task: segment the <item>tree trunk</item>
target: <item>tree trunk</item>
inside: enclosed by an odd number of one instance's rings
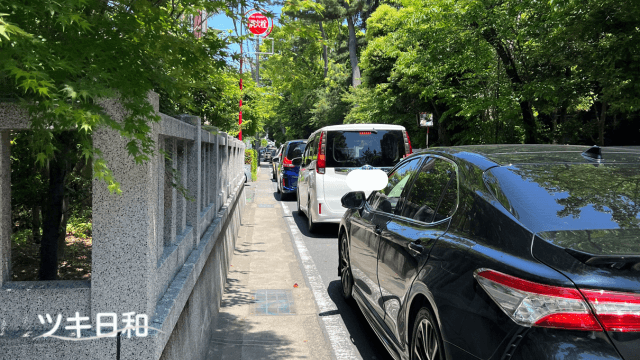
[[[554,109],[551,115],[552,123],[552,144],[556,144],[558,143],[557,138],[558,116],[558,108]]]
[[[43,209],[43,232],[41,244],[39,276],[41,280],[57,280],[57,260],[58,240],[60,236],[63,204],[64,198],[64,185],[67,172],[67,162],[66,158],[73,136],[68,131],[55,135],[60,145],[60,152],[56,154],[56,158],[50,161],[49,166],[49,185],[48,194]]]
[[[41,242],[41,222],[40,218],[41,214],[41,207],[39,206],[33,206],[32,209],[32,233],[33,239],[36,244],[40,244]]]
[[[323,23],[319,21],[319,26],[321,33],[323,41],[323,50],[324,70],[324,78],[326,78],[328,74],[328,52],[326,43],[327,39],[326,38],[326,34],[323,27]]]
[[[520,106],[523,116],[523,120],[525,132],[525,144],[533,144],[537,143],[536,134],[535,132],[536,128],[535,119],[533,113],[532,106],[531,102],[527,101],[521,101]]]
[[[521,95],[520,92],[524,83],[517,70],[514,58],[498,37],[497,32],[494,28],[485,28],[481,33],[484,38],[495,50],[505,68],[505,71],[517,96]],[[536,125],[531,102],[527,100],[522,99],[519,103],[521,109],[525,132],[525,143],[536,143]],[[479,24],[473,24],[473,26],[477,28]]]
[[[600,146],[604,146],[604,140],[605,128],[607,112],[607,103],[603,101],[600,114],[598,121],[598,145]]]
[[[360,71],[358,63],[357,52],[357,40],[355,32],[355,27],[353,19],[351,16],[347,16],[348,29],[349,33],[349,41],[348,45],[349,51],[350,61],[352,69],[352,86],[355,88],[361,84],[361,80]]]
[[[63,199],[62,206],[62,216],[60,228],[60,232],[58,237],[57,254],[57,259],[60,260],[64,257],[65,253],[65,248],[66,230],[69,218],[69,212],[68,214],[69,206],[69,201],[68,196],[65,195]]]
[[[430,99],[434,112],[434,123],[437,123],[438,142],[442,146],[450,146],[450,141],[447,130],[445,124],[441,120],[441,116],[442,112],[438,108],[435,101],[432,99]]]

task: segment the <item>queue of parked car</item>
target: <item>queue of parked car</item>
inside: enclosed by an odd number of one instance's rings
[[[640,147],[609,148],[559,145],[494,145],[439,148],[413,154],[408,134],[402,126],[362,124],[330,126],[317,130],[306,140],[289,141],[280,148],[275,175],[279,193],[296,193],[298,212],[306,216],[311,233],[323,223],[338,223],[339,272],[344,299],[353,299],[394,359],[640,359]],[[349,173],[356,169],[381,169],[389,173],[386,187],[372,192],[350,189],[345,182]]]

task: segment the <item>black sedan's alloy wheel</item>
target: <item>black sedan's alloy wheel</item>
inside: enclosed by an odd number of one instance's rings
[[[345,234],[342,234],[340,242],[340,271],[342,290],[342,294],[345,299],[349,300],[352,298],[353,284],[353,276],[351,271],[350,264],[349,251],[347,238]]]
[[[443,349],[441,335],[436,322],[430,311],[426,308],[422,308],[418,313],[414,323],[411,347],[411,360],[440,360],[445,359]]]

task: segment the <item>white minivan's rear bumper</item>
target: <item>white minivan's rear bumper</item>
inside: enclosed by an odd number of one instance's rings
[[[313,210],[314,216],[313,218],[314,222],[323,223],[339,223],[346,210],[345,208],[337,209],[332,209],[327,203],[324,198],[318,198],[316,203]],[[318,209],[318,204],[320,205],[320,209]]]

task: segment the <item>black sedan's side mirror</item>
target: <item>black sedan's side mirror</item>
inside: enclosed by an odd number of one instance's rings
[[[355,192],[350,192],[346,194],[341,198],[341,202],[342,206],[348,209],[356,209],[360,208],[364,205],[365,199],[365,195],[363,191],[353,191]]]
[[[292,165],[297,166],[301,166],[302,162],[302,158],[300,157],[298,157],[291,160],[292,161]]]

